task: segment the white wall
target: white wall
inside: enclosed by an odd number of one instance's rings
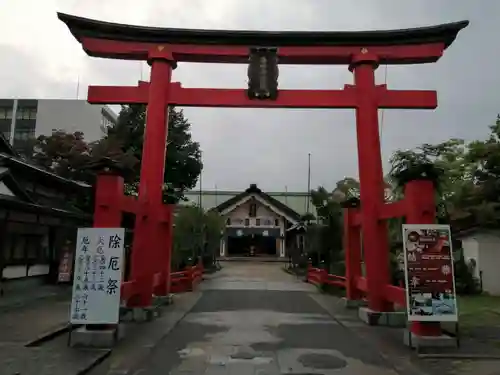
[[[500,238],[499,234],[486,233],[482,233],[476,236],[479,244],[479,261],[478,268],[482,273],[483,290],[493,295],[500,295],[500,274],[499,270],[500,262]]]
[[[472,258],[476,261],[476,267],[474,273],[475,277],[479,278],[480,259],[479,254],[479,242],[475,237],[471,236],[472,237],[466,237],[462,239],[463,254],[467,265]]]
[[[27,275],[26,265],[22,265],[18,266],[8,266],[4,268],[2,273],[2,277],[8,279],[13,279],[26,277]]]
[[[467,262],[472,258],[476,260],[476,268],[474,274],[474,276],[479,278],[481,272],[483,291],[495,295],[500,295],[500,274],[499,270],[500,260],[500,232],[485,232],[476,233],[468,237],[462,238],[462,243],[464,251],[464,257]]]
[[[249,227],[256,227],[256,219],[260,219],[260,225],[257,227],[275,227],[275,219],[280,219],[279,226],[281,228],[284,224],[284,219],[279,217],[278,215],[268,208],[260,203],[260,202],[256,200],[254,201],[257,206],[256,218],[250,218],[249,216],[250,200],[237,207],[226,215],[226,218],[230,218],[231,222],[230,226],[244,226],[244,220],[249,218]],[[267,219],[271,221],[271,225],[265,225],[265,220]],[[240,225],[237,220],[241,220],[242,222]]]

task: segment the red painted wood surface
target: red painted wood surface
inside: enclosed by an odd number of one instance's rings
[[[194,290],[199,283],[203,280],[203,268],[201,264],[194,266],[192,266],[183,271],[170,273],[171,281],[170,293],[181,293]],[[141,294],[141,287],[135,280],[131,280],[122,283],[121,290],[121,300],[124,305],[130,307],[138,306],[140,304]],[[165,273],[155,273],[152,278],[152,282],[151,289],[154,295],[164,296],[163,290],[166,288],[165,283],[167,282]]]

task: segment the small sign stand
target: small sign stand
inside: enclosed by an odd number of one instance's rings
[[[69,326],[69,330],[67,343],[67,347],[70,347],[71,345],[72,334],[74,327],[74,326],[70,321]]]
[[[408,321],[411,325],[414,321],[423,324],[427,322],[439,323],[443,322],[454,323],[455,327],[455,334],[451,335],[456,339],[456,348],[460,347],[460,337],[457,302],[454,275],[453,253],[452,246],[450,226],[437,224],[406,224],[402,226],[404,250],[404,262],[406,294]],[[413,348],[413,337],[410,327],[408,327],[408,342],[410,349]],[[420,351],[420,343],[414,346],[418,354]],[[433,346],[431,341],[427,346]]]
[[[74,263],[73,293],[70,314],[70,329],[68,337],[68,346],[73,345],[73,336],[79,334],[92,335],[92,331],[98,330],[102,327],[108,328],[113,327],[113,331],[109,333],[109,339],[116,343],[119,337],[118,331],[121,288],[124,250],[123,244],[125,232],[124,228],[79,228]],[[76,327],[85,326],[88,328],[83,332],[72,332]],[[80,341],[74,336],[75,340]]]

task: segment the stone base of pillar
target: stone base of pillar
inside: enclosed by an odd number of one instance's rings
[[[122,308],[120,315],[121,317],[120,321],[127,322],[146,322],[151,321],[156,318],[160,316],[162,311],[161,309],[161,305],[157,305],[149,307],[127,308]]]
[[[454,348],[458,347],[458,342],[457,338],[450,336],[446,335],[434,336],[422,336],[416,335],[405,329],[403,342],[407,346],[418,350],[422,348]]]
[[[352,300],[348,299],[345,297],[342,298],[343,305],[344,303],[345,308],[350,309],[357,309],[361,307],[366,307],[367,305],[367,301],[363,300]]]
[[[111,348],[120,340],[125,336],[125,326],[122,324],[118,324],[112,328],[99,330],[89,330],[84,326],[77,329],[71,333],[70,340],[70,347],[95,348]]]
[[[162,306],[169,305],[173,304],[174,300],[174,296],[173,294],[169,294],[165,296],[154,296],[153,299],[153,305],[156,306]]]
[[[364,322],[369,325],[375,326],[379,326],[400,327],[400,328],[407,327],[407,317],[405,312],[377,312],[372,310],[367,307],[360,307],[358,311],[358,317]]]

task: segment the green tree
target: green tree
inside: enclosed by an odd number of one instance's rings
[[[204,259],[204,265],[208,266],[213,263],[219,250],[221,231],[223,227],[223,221],[219,214],[213,211],[205,212],[198,206],[190,205],[188,206],[180,206],[174,221],[173,254],[172,262],[174,268],[178,269],[182,267],[200,256]]]
[[[87,143],[82,132],[68,133],[61,130],[53,132],[51,136],[40,136],[36,141],[30,159],[49,170],[63,177],[93,183],[95,179],[95,175],[85,167],[90,163],[105,157],[109,157],[117,162],[119,166],[131,172],[126,176],[126,185],[125,194],[136,195],[138,190],[146,116],[144,105],[122,106],[116,125],[107,128],[107,135],[97,142]],[[181,110],[170,108],[169,113],[169,129],[166,156],[166,166],[164,178],[164,203],[176,203],[184,198],[184,192],[194,187],[202,169],[201,155],[199,144],[193,141],[190,132],[190,124]]]
[[[419,165],[432,165],[438,173],[437,180],[436,200],[438,211],[438,219],[443,222],[449,222],[453,217],[457,217],[465,214],[466,207],[472,204],[473,197],[475,189],[474,176],[473,172],[475,167],[469,157],[469,148],[463,139],[451,139],[435,145],[428,144],[424,144],[413,150],[396,151],[391,158],[391,169],[390,176],[393,180],[395,190],[402,196],[402,186],[400,186],[394,181],[394,177],[401,173],[404,169]]]
[[[311,190],[311,200],[317,211],[317,218],[316,222],[309,225],[307,229],[307,241],[310,254],[316,264],[320,258],[331,272],[339,272],[339,264],[342,264],[342,232],[343,228],[342,219],[342,209],[340,203],[335,199],[333,194],[328,192],[325,188],[320,186],[315,190]]]
[[[183,198],[184,192],[194,187],[201,172],[202,167],[200,147],[198,143],[192,140],[189,121],[184,116],[183,111],[170,107],[169,114],[165,172],[164,179],[164,202],[169,203],[176,203]],[[120,140],[123,149],[132,153],[137,160],[141,161],[146,117],[146,106],[142,105],[122,106],[116,125],[108,128],[108,138]],[[140,162],[135,168],[135,180],[130,181],[129,191],[136,194],[140,172]]]
[[[475,184],[469,195],[473,198],[469,200],[470,210],[477,220],[478,224],[486,226],[496,226],[500,221],[499,213],[500,203],[500,115],[498,115],[495,124],[490,126],[491,133],[486,140],[470,142],[469,147],[468,158],[474,167],[473,177]]]
[[[360,198],[360,186],[359,181],[353,178],[349,177],[345,177],[345,178],[341,180],[336,183],[336,187],[332,193],[334,199],[340,201],[338,202],[354,198]]]

